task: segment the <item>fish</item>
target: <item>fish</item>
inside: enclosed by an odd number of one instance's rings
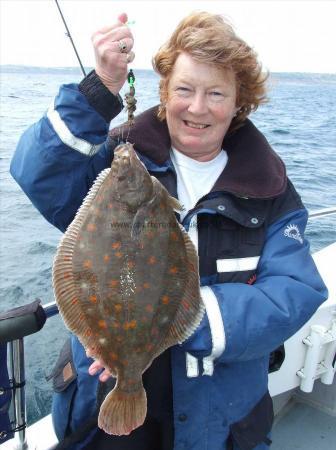
[[[111,166],[100,173],[59,243],[53,264],[52,275],[54,294],[61,315],[67,327],[76,335],[92,357],[101,361],[104,367],[108,368],[116,380],[115,388],[108,393],[101,406],[98,417],[98,426],[108,434],[127,435],[143,424],[147,411],[147,400],[142,378],[143,373],[160,354],[168,348],[182,342],[192,335],[200,323],[204,314],[204,306],[201,299],[197,251],[187,233],[178,221],[175,212],[183,209],[177,199],[173,198],[159,181],[149,174],[130,143],[123,143],[116,148]]]

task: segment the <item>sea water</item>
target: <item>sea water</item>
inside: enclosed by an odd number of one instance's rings
[[[51,265],[61,233],[45,220],[34,207],[9,174],[9,165],[18,140],[24,130],[43,115],[57,93],[59,85],[81,81],[81,75],[78,69],[51,69],[20,67],[1,67],[0,140],[0,222],[0,312],[31,302],[38,297],[44,304],[53,300],[51,281]],[[284,74],[271,74],[269,81],[269,102],[252,114],[251,119],[265,135],[272,146],[286,163],[288,174],[299,192],[307,208],[311,211],[336,205],[336,75],[288,73]],[[59,316],[48,320],[42,331],[25,339],[28,422],[33,422],[49,412],[51,400],[51,384],[44,379],[50,372],[67,334]],[[135,71],[136,81],[137,113],[158,103],[158,78],[153,71]],[[307,236],[311,243],[312,252],[336,241],[336,215],[310,221],[307,228]],[[126,113],[122,112],[111,124],[116,125],[126,120]]]

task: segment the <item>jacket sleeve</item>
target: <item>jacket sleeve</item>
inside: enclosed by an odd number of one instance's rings
[[[207,302],[212,301],[212,314],[206,314],[198,329],[183,345],[185,350],[197,356],[212,358],[218,362],[241,361],[258,358],[269,354],[303,326],[327,297],[327,290],[319,274],[309,251],[309,244],[303,236],[307,220],[307,210],[299,209],[280,218],[269,227],[265,244],[257,268],[257,281],[252,285],[237,283],[216,284],[202,288],[202,296],[207,296]]]
[[[111,164],[112,156],[107,150],[104,143],[107,136],[109,125],[109,120],[118,114],[123,107],[119,97],[113,96],[96,78],[92,81],[92,73],[79,85],[75,84],[63,85],[49,109],[41,119],[25,131],[18,144],[11,163],[11,174],[18,183],[34,205],[46,219],[63,232],[72,220],[82,201],[99,172]],[[107,98],[108,108],[97,105],[97,99],[103,102],[103,98]]]

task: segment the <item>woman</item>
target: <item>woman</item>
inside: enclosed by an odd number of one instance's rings
[[[207,313],[197,331],[182,345],[173,347],[156,359],[144,376],[148,400],[148,414],[144,425],[127,436],[107,436],[96,428],[96,409],[113,383],[107,370],[97,374],[102,365],[87,358],[77,339],[72,338],[71,349],[62,353],[55,375],[54,422],[59,439],[68,436],[69,449],[83,448],[149,450],[201,450],[210,449],[261,450],[269,447],[273,412],[267,385],[270,354],[303,325],[326,298],[326,290],[309,253],[309,246],[303,235],[308,215],[293,186],[287,178],[283,163],[247,117],[265,99],[265,81],[255,54],[221,17],[206,13],[195,13],[184,19],[154,59],[154,68],[161,75],[160,92],[161,104],[139,115],[131,129],[129,138],[147,168],[185,207],[180,219],[198,249],[202,297]],[[11,167],[12,174],[41,213],[59,229],[65,230],[99,172],[109,166],[121,133],[119,127],[107,136],[109,123],[121,110],[120,90],[127,77],[127,63],[134,59],[132,34],[125,24],[128,18],[123,14],[114,26],[99,31],[93,38],[97,68],[78,85],[63,86],[46,116],[26,131],[18,145]],[[71,368],[64,377],[63,367]]]

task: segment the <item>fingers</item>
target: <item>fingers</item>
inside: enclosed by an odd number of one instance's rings
[[[126,24],[127,20],[128,22],[128,17],[126,13],[121,13],[118,17],[118,19],[121,23]]]
[[[129,38],[122,38],[122,39],[110,42],[110,48],[111,50],[116,52],[117,53],[129,53],[133,47],[133,39]],[[123,51],[120,46],[124,46],[125,48]]]
[[[87,347],[85,350],[87,358],[88,357],[94,358],[95,348],[96,347]]]
[[[106,369],[100,374],[99,379],[101,382],[105,382],[112,376],[111,372],[107,369]]]
[[[90,366],[88,370],[90,375],[94,375],[98,373],[103,367],[102,363],[98,360],[95,360]]]
[[[105,368],[100,360],[95,360],[90,366],[88,370],[89,374],[92,376],[96,375],[98,372],[102,370],[102,372],[99,376],[99,380],[102,382],[104,382],[108,380],[112,375],[109,369]]]
[[[126,14],[124,13],[118,16],[118,21],[113,25],[102,28],[92,35],[92,41],[94,49],[96,63],[95,70],[103,84],[109,89],[112,94],[116,95],[121,89],[127,78],[127,64],[133,61],[135,56],[133,50],[134,41],[132,33],[126,23],[128,19]]]
[[[126,54],[126,63],[128,64],[132,62],[133,62],[133,61],[135,57],[135,55],[133,51],[130,51],[130,52]]]
[[[110,31],[119,27],[125,27],[126,23],[127,23],[128,17],[126,13],[123,13],[118,16],[118,21],[115,23],[114,24],[105,26],[99,29],[96,33],[106,33]]]

